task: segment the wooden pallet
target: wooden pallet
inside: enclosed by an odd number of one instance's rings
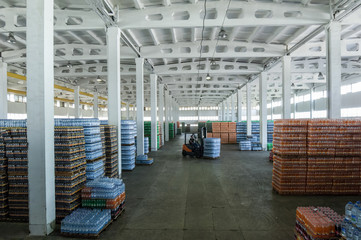
[[[105,231],[108,226],[114,221],[112,220],[110,220],[110,222],[102,228],[99,232],[100,233],[94,234],[83,234],[67,233],[61,233],[61,236],[73,238],[90,239],[95,239],[99,238],[100,234],[104,231]]]
[[[141,165],[148,166],[153,165],[154,161],[153,158],[149,158],[146,160],[140,160],[143,161],[149,161],[153,160],[153,162],[149,164],[145,163],[137,163],[137,159],[136,161],[136,165]]]
[[[215,158],[203,156],[202,158],[205,159],[213,160],[220,159],[220,157],[215,157]]]

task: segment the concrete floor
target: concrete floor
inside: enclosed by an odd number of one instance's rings
[[[281,196],[272,191],[271,181],[272,177],[272,165],[268,160],[268,152],[240,152],[236,145],[222,145],[221,160],[212,160],[183,158],[181,154],[181,146],[184,140],[179,137],[169,143],[159,151],[151,154],[155,159],[155,163],[151,166],[138,166],[134,171],[123,173],[123,178],[126,184],[127,201],[125,214],[116,221],[101,235],[100,239],[115,239],[138,240],[167,239],[172,240],[185,239],[189,240],[214,239],[223,240],[227,239],[252,240],[265,239],[269,240],[278,239],[282,240],[293,239],[293,230],[295,222],[295,211],[297,206],[329,206],[342,214],[346,202],[350,200],[355,201],[360,198],[356,196]],[[27,224],[11,223],[0,223],[0,239],[45,239],[43,238],[28,237]],[[62,239],[57,231],[46,239]]]

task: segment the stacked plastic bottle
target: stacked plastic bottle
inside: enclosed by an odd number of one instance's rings
[[[274,146],[274,171],[275,183],[279,182],[279,176],[286,176],[292,171],[292,179],[299,184],[303,183],[304,176],[308,175],[304,184],[304,192],[310,194],[359,194],[361,186],[360,184],[361,150],[361,120],[351,119],[334,120],[326,119],[316,119],[312,120],[279,120],[275,123]],[[284,162],[286,156],[295,156],[289,159],[293,163],[286,166],[280,166],[279,162]],[[291,131],[299,126],[297,121],[301,121],[303,125],[302,131]],[[296,173],[302,174],[302,182],[300,175],[297,182],[295,178]],[[299,160],[297,164],[295,163],[297,155]],[[287,184],[291,183],[288,178]]]
[[[94,237],[98,236],[111,221],[111,214],[109,209],[87,209],[79,208],[74,211],[69,215],[64,218],[61,222],[61,234],[66,236],[75,237],[79,236],[80,237]]]
[[[153,164],[154,160],[153,158],[148,158],[148,156],[146,155],[138,155],[136,158],[136,164],[139,165],[149,165]]]
[[[135,152],[136,154],[135,140],[136,130],[135,125],[136,125],[135,121],[129,120],[122,120],[121,123],[121,141],[122,147],[121,151],[122,167],[123,170],[133,170],[135,167]]]
[[[57,220],[61,220],[75,209],[80,206],[81,202],[80,193],[81,188],[83,187],[86,179],[86,163],[85,144],[83,127],[55,127],[54,139],[55,153],[55,176],[56,198],[56,216]]]
[[[149,153],[150,145],[150,141],[148,137],[144,137],[144,154],[148,154]]]
[[[105,133],[105,138],[106,154],[105,171],[105,175],[109,177],[115,177],[119,176],[118,171],[118,144],[117,131],[117,127],[112,125],[104,125]]]
[[[6,130],[4,130],[0,129],[0,220],[5,219],[7,218],[8,214],[8,188],[7,169],[8,163],[5,154],[6,153],[5,148],[5,137],[7,133]]]
[[[8,169],[9,195],[8,199],[9,205],[9,217],[21,221],[28,221],[28,176],[28,150],[27,133],[27,129],[23,127],[12,127],[7,130],[8,135],[5,138],[6,157],[8,161]]]
[[[351,240],[356,239],[360,239],[361,235],[361,204],[358,200],[355,204],[351,202],[348,202],[345,207],[345,217],[343,220],[341,230],[341,235],[344,239]]]
[[[220,157],[221,147],[221,139],[219,138],[206,138],[202,141],[204,141],[204,152],[203,156],[209,158],[218,158]]]
[[[257,142],[253,142],[251,143],[252,149],[252,151],[262,151],[262,147],[261,143]]]
[[[236,124],[237,140],[237,144],[238,142],[247,140],[247,122],[245,121],[241,121],[243,122],[237,122]],[[252,121],[251,129],[251,133],[254,137],[253,141],[255,142],[259,142],[260,140],[260,125],[259,121]],[[268,143],[272,143],[273,139],[274,126],[274,122],[272,121],[267,121],[267,141]]]
[[[149,121],[145,121],[144,124],[144,136],[149,138],[149,146],[151,146],[151,122]],[[160,131],[159,126],[160,126],[159,122],[156,123],[157,129],[157,149],[161,148],[160,147]]]
[[[162,147],[164,144],[162,141],[163,132],[161,123],[159,122],[157,123],[158,127],[159,134],[158,137],[159,146],[158,148]]]
[[[104,125],[100,125],[100,134],[102,146],[102,150],[104,157],[106,153],[105,135],[105,129]]]
[[[304,194],[305,192],[307,171],[307,120],[278,120],[274,122],[274,140],[273,150],[274,154],[273,161],[273,171],[272,184],[274,189],[281,194]]]
[[[175,124],[173,123],[169,123],[169,138],[171,139],[175,138]]]
[[[239,150],[242,151],[250,151],[252,150],[252,146],[251,141],[245,140],[241,141],[239,143]]]
[[[339,239],[341,232],[341,228],[343,217],[336,213],[335,211],[328,207],[298,207],[296,211],[296,222],[295,239]]]
[[[125,186],[122,180],[117,178],[112,178],[102,177],[104,178],[99,178],[95,180],[87,182],[85,188],[82,189],[82,207],[110,209],[112,217],[115,218],[119,215],[124,208],[125,198]]]

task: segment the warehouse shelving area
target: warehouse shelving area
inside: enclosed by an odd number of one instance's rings
[[[236,239],[357,240],[361,235],[361,12],[361,0],[117,0],[0,0],[0,239],[62,239],[66,238],[208,240]]]

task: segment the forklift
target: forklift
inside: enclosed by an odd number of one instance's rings
[[[203,139],[207,138],[206,137],[207,131],[205,127],[202,127],[200,133],[198,133],[198,138],[200,141],[201,142],[198,141],[195,133],[192,134],[189,140],[189,142],[187,145],[187,134],[185,131],[185,141],[182,150],[182,155],[185,156],[190,156],[194,157],[199,158],[203,157],[204,147],[204,143]]]

